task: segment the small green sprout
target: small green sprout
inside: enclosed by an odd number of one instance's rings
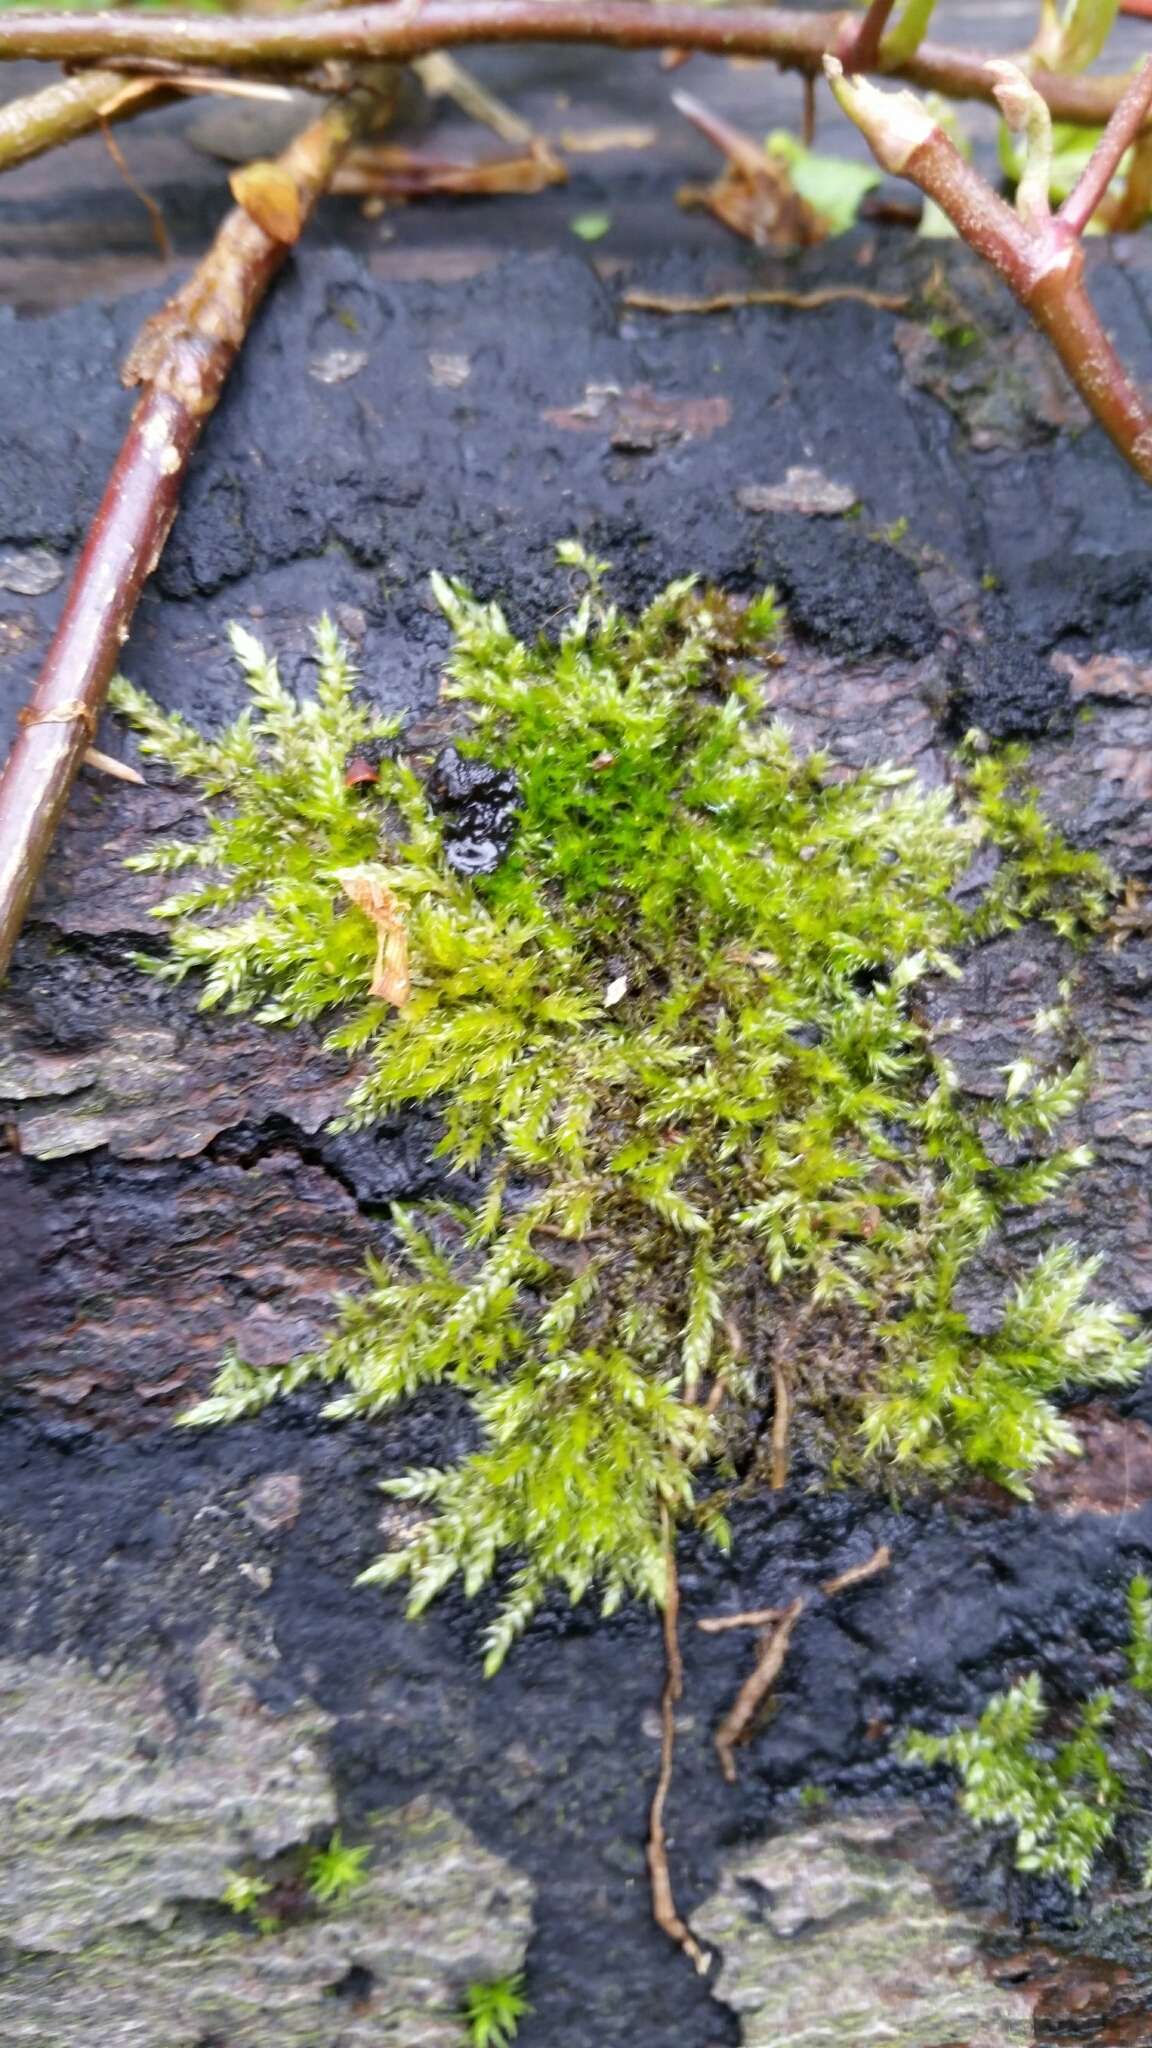
[[[231,1870],[226,1873],[227,1882],[221,1894],[221,1903],[236,1914],[245,1914],[253,1912],[260,1902],[273,1889],[269,1882],[257,1876]]]
[[[603,239],[610,231],[612,224],[612,215],[606,212],[589,212],[571,216],[569,223],[570,230],[579,238],[590,243]]]
[[[308,1887],[314,1898],[321,1904],[342,1902],[367,1882],[368,1874],[364,1867],[370,1852],[370,1846],[351,1846],[344,1843],[338,1829],[331,1837],[326,1847],[313,1853],[306,1866],[305,1876]]]
[[[521,2019],[532,2010],[523,1995],[523,1976],[516,1974],[489,1981],[479,1980],[469,1986],[464,1996],[463,2005],[469,2048],[506,2048],[516,2037]]]

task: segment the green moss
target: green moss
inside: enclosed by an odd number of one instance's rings
[[[523,1977],[519,1974],[493,1980],[478,1980],[467,1988],[463,2004],[463,2015],[470,2048],[509,2048],[519,2031],[520,2021],[532,2010],[523,1994]]]
[[[1152,1584],[1145,1575],[1138,1575],[1130,1582],[1128,1600],[1130,1630],[1128,1650],[1130,1682],[1135,1689],[1141,1692],[1152,1692]]]
[[[1123,1813],[1133,1807],[1136,1787],[1127,1781],[1109,1744],[1108,1730],[1122,1696],[1111,1690],[1098,1690],[1077,1710],[1069,1734],[1057,1744],[1046,1733],[1049,1710],[1039,1676],[1032,1674],[989,1700],[978,1722],[940,1737],[916,1730],[905,1739],[902,1752],[909,1763],[948,1764],[960,1775],[962,1809],[981,1827],[1009,1826],[1015,1830],[1015,1863],[1019,1870],[1062,1876],[1077,1893],[1086,1886],[1098,1854],[1110,1840]],[[1152,1689],[1152,1591],[1146,1578],[1136,1577],[1129,1586],[1130,1633],[1127,1650],[1131,1687],[1136,1693]],[[1152,1868],[1152,1848],[1145,1853]]]
[[[1011,1825],[1015,1829],[1016,1865],[1020,1870],[1065,1876],[1077,1892],[1085,1886],[1097,1854],[1113,1832],[1123,1796],[1122,1783],[1110,1764],[1100,1736],[1114,1706],[1111,1692],[1096,1692],[1081,1710],[1071,1737],[1056,1747],[1044,1748],[1039,1740],[1048,1710],[1039,1677],[1034,1673],[1005,1692],[993,1695],[976,1725],[938,1737],[915,1731],[905,1740],[904,1753],[909,1762],[951,1764],[962,1778],[961,1805],[979,1826]]]
[[[369,1879],[364,1866],[370,1854],[370,1845],[356,1846],[345,1844],[338,1829],[324,1848],[315,1851],[308,1860],[305,1875],[309,1891],[319,1903],[324,1905],[343,1901],[363,1886]]]
[[[382,1584],[406,1577],[417,1612],[457,1573],[474,1593],[508,1554],[517,1568],[487,1649],[494,1668],[552,1580],[576,1599],[595,1584],[609,1610],[629,1593],[663,1596],[666,1520],[692,1515],[725,1541],[715,1484],[744,1402],[757,1403],[783,1356],[797,1395],[829,1401],[866,1456],[944,1475],[965,1464],[1013,1485],[1071,1437],[1050,1399],[1062,1385],[1130,1382],[1147,1358],[1122,1313],[1084,1298],[1096,1267],[1060,1246],[1021,1278],[992,1334],[974,1332],[955,1303],[956,1280],[1011,1205],[1046,1201],[1087,1155],[1047,1143],[1085,1085],[1081,1068],[1016,1063],[999,1104],[968,1105],[923,1018],[920,989],[968,938],[1042,915],[1069,934],[1100,918],[1113,886],[1100,861],[1065,847],[1018,785],[1021,766],[974,757],[958,790],[926,792],[898,768],[845,775],[763,718],[757,669],[779,628],[771,594],[745,609],[683,581],[631,622],[601,599],[598,565],[570,546],[563,558],[587,574],[588,592],[555,641],[528,646],[457,584],[435,583],[456,638],[444,694],[459,706],[461,746],[516,775],[523,802],[514,848],[494,874],[469,882],[452,871],[418,758],[355,695],[351,666],[330,624],[317,629],[317,696],[297,702],[251,635],[233,633],[253,708],[212,741],[122,683],[116,696],[150,752],[199,784],[209,802],[205,837],[160,848],[135,864],[193,877],[159,909],[172,938],[161,976],[203,975],[203,1001],[279,1023],[323,1022],[354,1063],[346,1122],[369,1125],[404,1104],[436,1103],[462,1201],[395,1217],[395,1248],[339,1308],[328,1346],[270,1372],[229,1359],[194,1421],[236,1418],[311,1380],[331,1387],[330,1416],[378,1415],[423,1387],[448,1381],[472,1400],[481,1447],[454,1468],[410,1473],[389,1489],[428,1508],[411,1538],[364,1574]],[[393,965],[406,947],[412,991],[399,1009],[367,996],[379,934],[348,888],[381,904]],[[1002,849],[997,874],[975,914],[959,910],[955,889],[986,839]],[[347,754],[385,743],[374,793],[345,788]],[[1005,1134],[1024,1163],[996,1163]]]

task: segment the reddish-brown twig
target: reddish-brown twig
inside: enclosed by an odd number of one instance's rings
[[[788,69],[811,74],[859,28],[859,16],[845,10],[789,12],[779,8],[705,7],[651,0],[426,0],[415,10],[389,3],[307,14],[188,16],[121,13],[89,14],[0,14],[0,60],[29,57],[107,65],[137,58],[165,58],[181,65],[297,69],[331,58],[407,61],[437,50],[474,44],[528,41],[601,44],[622,49],[668,49],[765,57]],[[983,55],[926,41],[891,68],[891,75],[956,99],[994,99],[994,83]],[[1035,82],[1056,119],[1087,125],[1104,125],[1127,86],[1123,78],[1042,73]]]
[[[1134,76],[1074,189],[1061,206],[1058,218],[1075,236],[1082,234],[1106,195],[1123,157],[1140,135],[1152,106],[1152,57],[1148,57]]]
[[[1152,482],[1152,409],[1125,369],[1085,289],[1083,249],[1071,221],[1048,212],[1046,167],[1039,162],[1021,179],[1019,211],[1009,206],[961,155],[922,102],[907,92],[884,94],[861,80],[846,78],[838,61],[829,57],[824,66],[840,104],[861,129],[883,169],[910,179],[941,207],[969,245],[993,265],[1049,339],[1086,404],[1122,454],[1147,482]],[[1014,126],[1047,122],[1044,104],[1031,82],[1010,64],[991,66],[997,95]],[[1139,125],[1136,85],[1125,94],[1112,119],[1129,143]],[[1096,155],[1107,165],[1113,145],[1104,139]]]
[[[869,70],[875,67],[879,57],[883,34],[897,0],[871,0],[867,12],[854,36],[848,41],[843,53],[844,68],[850,72]]]
[[[765,1639],[755,1668],[742,1685],[731,1708],[719,1725],[714,1740],[723,1775],[728,1783],[736,1782],[735,1746],[746,1737],[759,1710],[784,1665],[793,1629],[805,1606],[803,1598],[798,1597],[788,1607]]]
[[[143,585],[155,567],[176,511],[187,464],[254,315],[288,248],[238,207],[227,216],[209,252],[189,281],[145,328],[125,368],[125,380],[143,389],[73,577],[63,612],[0,782],[0,977],[6,970],[24,914],[83,754],[88,747]],[[297,190],[301,220],[308,216],[349,146],[379,123],[390,100],[393,74],[389,72],[365,81],[328,110],[292,143],[278,162]]]
[[[679,1589],[671,1520],[666,1510],[663,1517],[666,1567],[666,1592],[663,1617],[663,1634],[665,1654],[665,1679],[661,1704],[661,1759],[657,1784],[651,1805],[647,1849],[653,1916],[658,1926],[684,1950],[702,1975],[708,1968],[708,1959],[676,1907],[669,1867],[664,1812],[672,1775],[675,1741],[675,1710],[683,1691],[683,1667],[679,1639]]]

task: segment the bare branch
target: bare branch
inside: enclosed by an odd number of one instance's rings
[[[1075,187],[1060,208],[1059,217],[1074,234],[1081,234],[1099,207],[1126,152],[1138,140],[1152,106],[1152,56],[1148,56],[1133,78]]]
[[[1058,217],[1027,224],[964,159],[916,96],[906,92],[885,94],[862,81],[845,79],[840,63],[830,57],[824,66],[839,103],[864,133],[882,167],[907,177],[938,204],[967,242],[994,266],[1051,342],[1083,400],[1119,450],[1144,479],[1152,484],[1152,409],[1124,367],[1084,287],[1084,249],[1066,222]]]
[[[765,57],[785,68],[812,75],[860,24],[843,11],[791,11],[770,7],[741,9],[641,0],[426,0],[417,10],[383,4],[286,16],[144,16],[131,12],[94,14],[0,14],[0,60],[26,57],[107,65],[137,58],[162,58],[184,65],[298,70],[329,58],[408,61],[431,52],[470,44],[530,41],[605,45],[633,49],[667,49]],[[893,75],[955,99],[992,100],[994,82],[984,57],[970,52],[923,41],[889,66]],[[1122,98],[1128,80],[1105,76],[1085,77],[1043,73],[1035,81],[1055,119],[1103,127]]]
[[[850,72],[869,70],[876,67],[880,54],[882,37],[897,0],[870,0],[868,11],[843,56],[844,68]]]
[[[167,102],[174,95],[161,80],[132,79],[120,71],[90,70],[60,81],[39,92],[0,106],[0,172],[81,136],[111,119],[124,120]]]
[[[144,386],[74,574],[61,618],[0,782],[0,977],[6,971],[23,917],[83,754],[94,738],[97,720],[142,588],[155,568],[176,512],[186,467],[260,303],[288,248],[239,207],[227,215],[210,251],[179,293],[146,325],[125,367],[125,381]],[[301,220],[307,219],[351,144],[373,129],[390,107],[394,76],[379,73],[333,105],[292,143],[277,163],[297,188]]]

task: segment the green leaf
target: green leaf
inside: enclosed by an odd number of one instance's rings
[[[612,216],[607,212],[587,212],[570,217],[569,222],[570,231],[583,241],[594,242],[601,240],[609,233],[612,225]]]
[[[874,165],[812,152],[787,131],[778,130],[769,135],[766,146],[769,152],[784,161],[795,189],[823,220],[832,236],[844,233],[854,224],[862,199],[881,182],[881,174]]]

